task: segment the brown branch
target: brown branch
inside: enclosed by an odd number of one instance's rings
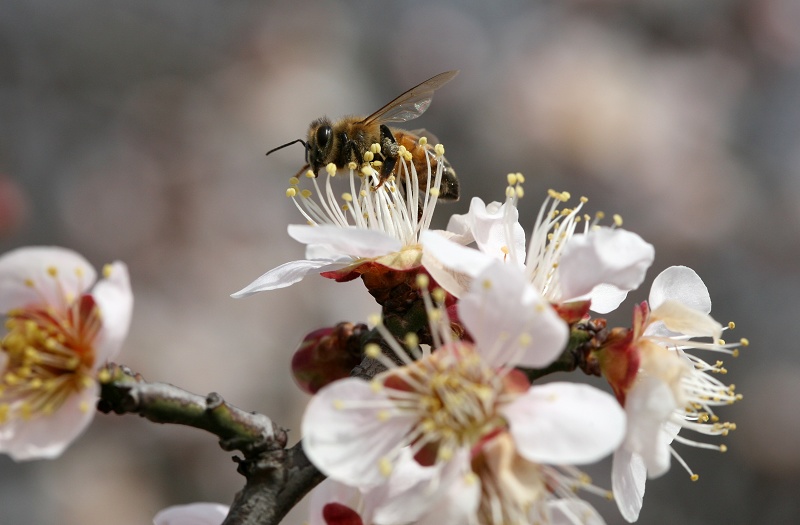
[[[314,487],[325,478],[310,462],[304,454],[301,442],[286,450],[287,431],[279,427],[266,416],[242,410],[225,402],[219,394],[213,393],[203,397],[165,383],[149,383],[126,367],[110,364],[101,373],[101,393],[97,409],[104,413],[137,414],[155,423],[180,424],[205,430],[219,437],[220,446],[227,451],[240,450],[244,458],[234,457],[238,470],[247,480],[245,486],[236,496],[223,525],[277,525],[289,511]]]

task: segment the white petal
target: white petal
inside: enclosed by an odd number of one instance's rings
[[[711,299],[707,288],[697,273],[690,268],[683,266],[672,266],[661,272],[653,281],[648,302],[652,310],[669,300],[675,301],[706,314],[711,312]]]
[[[314,226],[306,225],[289,225],[288,232],[291,237],[304,244],[318,244],[328,246],[334,252],[345,254],[356,257],[373,258],[399,251],[403,246],[401,241],[380,231],[357,228],[342,228],[337,226],[327,225]]]
[[[414,419],[402,415],[379,391],[375,391],[368,382],[354,378],[347,378],[333,383],[323,388],[311,399],[304,415],[302,424],[303,446],[307,456],[323,473],[338,481],[363,488],[374,486],[387,481],[386,472],[381,471],[380,464],[387,459],[393,463],[402,440],[414,423]],[[343,405],[348,408],[337,408]]]
[[[486,206],[480,198],[473,198],[470,207],[466,222],[472,237],[480,251],[497,259],[504,260],[508,257],[506,250],[513,248],[520,257],[525,253],[525,231],[518,222],[518,210],[512,203],[501,204],[495,201]]]
[[[239,291],[230,296],[234,298],[241,298],[249,296],[262,291],[272,290],[287,287],[302,280],[306,275],[312,272],[320,273],[324,271],[332,270],[342,268],[346,266],[347,262],[336,262],[325,259],[318,259],[316,260],[301,260],[285,263],[267,272]]]
[[[330,503],[338,503],[354,510],[360,507],[362,499],[361,493],[357,488],[349,486],[334,480],[328,478],[313,489],[309,496],[309,518],[308,525],[328,525],[323,516],[323,510],[325,506]],[[360,513],[363,519],[368,517],[364,513]]]
[[[680,334],[693,337],[710,337],[716,340],[722,336],[722,326],[709,315],[672,300],[667,300],[651,312],[651,324],[646,331],[646,335],[661,335]],[[661,322],[668,332],[664,332],[660,324]]]
[[[459,503],[471,503],[473,508],[477,508],[479,493],[468,490],[463,494],[450,494],[455,484],[463,488],[465,472],[470,472],[469,449],[460,449],[452,459],[445,463],[430,467],[423,467],[416,462],[406,447],[396,464],[396,468],[388,482],[369,492],[365,497],[368,505],[375,506],[374,523],[417,523],[421,520],[435,524],[435,519],[456,519],[464,509],[442,508],[448,498],[462,498]],[[471,496],[475,501],[468,501]],[[454,521],[455,525],[463,522]],[[431,512],[436,518],[429,516]]]
[[[475,249],[466,247],[448,239],[438,232],[429,230],[421,233],[420,242],[423,247],[422,264],[440,286],[455,297],[460,297],[465,293],[468,282],[495,260],[493,258]]]
[[[639,454],[633,452],[621,446],[614,454],[612,469],[612,490],[620,512],[625,520],[632,523],[638,519],[642,506],[647,474],[644,462]]]
[[[551,525],[605,525],[605,522],[598,512],[588,502],[578,499],[559,499],[546,502],[547,511],[551,520],[547,522]]]
[[[100,367],[108,360],[114,359],[118,353],[128,333],[133,309],[133,299],[127,266],[120,262],[116,262],[109,266],[108,276],[98,282],[92,291],[92,295],[101,311],[102,321],[102,327],[96,342],[96,353],[95,368]]]
[[[495,261],[473,281],[469,291],[461,300],[458,307],[459,316],[474,339],[481,354],[490,364],[497,366],[512,365],[539,368],[547,365],[560,356],[566,345],[569,335],[567,326],[550,305],[530,284],[520,270],[513,266]]]
[[[614,397],[591,386],[573,383],[555,382],[544,385],[531,387],[529,391],[501,410],[510,423],[510,430],[521,456],[532,462],[565,465],[590,463],[599,460],[616,449],[625,435],[625,414]]]
[[[625,408],[628,419],[628,428],[624,447],[630,451],[640,455],[646,466],[649,477],[653,478],[662,475],[668,471],[670,464],[669,440],[668,436],[663,430],[663,426],[669,419],[672,413],[678,406],[671,389],[667,383],[651,376],[646,376],[639,379],[632,389],[627,394]]]
[[[628,290],[623,290],[611,284],[599,284],[593,288],[589,296],[591,303],[590,309],[596,313],[605,314],[612,312],[624,301],[628,294]]]
[[[10,309],[36,305],[43,306],[47,305],[62,309],[65,305],[87,291],[95,281],[96,273],[93,267],[80,255],[74,251],[58,247],[24,247],[10,251],[0,257],[0,312],[6,312]],[[54,268],[57,273],[56,279],[48,272]],[[26,281],[34,285],[26,285]]]
[[[52,459],[57,457],[82,433],[92,420],[96,412],[95,408],[98,387],[94,384],[79,392],[69,396],[59,408],[52,415],[35,417],[29,420],[17,418],[11,420],[0,427],[0,453],[5,453],[17,461],[37,459]]]
[[[228,506],[216,503],[192,503],[192,504],[172,506],[159,511],[153,519],[153,525],[220,525],[225,519],[229,510]]]
[[[494,258],[475,249],[463,246],[446,238],[435,231],[427,230],[420,235],[420,242],[423,247],[423,251],[436,258],[447,268],[473,277],[477,275],[487,266],[493,262]]]
[[[481,485],[477,477],[467,477],[463,475],[449,484],[449,489],[442,496],[437,504],[432,506],[427,513],[417,521],[415,525],[477,525],[477,512],[480,501]]]
[[[585,234],[574,235],[567,243],[559,263],[559,275],[563,301],[588,294],[597,284],[612,284],[623,290],[634,290],[641,284],[654,257],[654,248],[637,234],[621,229],[602,228]]]

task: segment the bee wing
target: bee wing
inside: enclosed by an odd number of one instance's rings
[[[454,70],[441,73],[408,90],[369,116],[363,120],[362,124],[393,122],[404,122],[418,117],[426,111],[430,104],[434,92],[455,77],[459,71]]]

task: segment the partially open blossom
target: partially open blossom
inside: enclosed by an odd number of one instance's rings
[[[6,317],[7,334],[3,337],[0,358],[0,451],[17,460],[57,457],[86,427],[93,417],[99,388],[95,379],[98,369],[117,354],[128,331],[132,310],[132,297],[126,265],[120,262],[104,267],[102,279],[93,286],[97,274],[84,258],[72,251],[54,247],[31,247],[17,249],[0,257],[0,309]]]
[[[309,225],[289,225],[288,230],[290,236],[307,246],[305,259],[286,263],[269,271],[232,296],[245,297],[261,291],[282,288],[298,282],[311,272],[340,281],[347,281],[371,272],[388,269],[402,271],[420,268],[422,251],[419,241],[420,234],[429,228],[442,180],[443,161],[437,162],[435,168],[431,168],[431,152],[427,152],[428,173],[418,173],[407,151],[402,146],[399,158],[401,174],[410,182],[406,184],[391,178],[381,183],[377,159],[361,167],[352,163],[349,169],[349,191],[337,198],[331,180],[342,175],[333,164],[327,165],[324,190],[320,186],[314,173],[308,172],[305,177],[313,183],[316,193],[299,187],[300,181],[294,178],[287,192],[307,221]],[[420,191],[419,177],[427,181],[421,186],[430,190]],[[434,149],[440,157],[443,153],[443,148],[438,145]],[[364,159],[374,159],[372,151]]]
[[[353,368],[362,361],[360,336],[366,329],[366,325],[343,322],[333,327],[327,327],[315,330],[306,335],[293,356],[291,366],[293,378],[302,390],[310,394],[314,394],[322,387],[332,382],[349,376]]]
[[[726,373],[721,361],[709,363],[687,350],[705,350],[737,355],[737,347],[746,344],[746,340],[731,344],[721,342],[722,326],[709,315],[711,304],[707,289],[697,274],[687,267],[670,267],[654,280],[648,303],[636,305],[632,329],[615,337],[597,355],[602,370],[626,410],[628,425],[625,440],[614,456],[612,479],[614,494],[623,517],[632,522],[637,519],[641,508],[646,478],[663,475],[669,468],[672,455],[688,470],[693,480],[698,478],[670,445],[673,441],[701,448],[725,451],[726,446],[694,441],[677,434],[684,429],[711,436],[725,435],[736,426],[732,423],[720,422],[714,411],[714,407],[731,404],[742,397],[734,392],[734,385],[726,385],[714,376]]]
[[[654,257],[654,248],[637,235],[617,227],[601,227],[587,217],[581,217],[580,211],[586,199],[582,198],[576,207],[559,209],[559,205],[569,201],[569,193],[551,191],[540,210],[526,250],[524,231],[518,222],[517,198],[521,191],[521,174],[511,174],[506,202],[486,205],[478,198],[473,198],[468,214],[452,218],[448,227],[450,239],[438,232],[426,232],[420,238],[425,249],[422,260],[438,283],[457,298],[464,294],[470,281],[495,259],[520,267],[534,287],[551,302],[555,304],[586,298],[591,298],[591,309],[602,314],[611,311],[623,301],[627,293],[640,285]],[[462,246],[474,241],[478,250]],[[580,222],[584,223],[582,232],[577,231]]]
[[[229,507],[218,503],[194,503],[190,504],[172,506],[159,511],[153,519],[153,525],[221,525],[225,519],[229,511]]]
[[[519,270],[496,262],[476,278],[461,304],[462,321],[475,342],[453,339],[444,309],[428,307],[435,350],[421,349],[413,345],[403,348],[387,335],[386,342],[405,365],[398,366],[375,346],[368,349],[368,355],[383,362],[388,370],[368,382],[355,378],[342,379],[320,390],[310,403],[303,418],[303,446],[309,459],[330,478],[368,491],[387,484],[400,465],[404,454],[409,453],[420,466],[430,468],[431,480],[411,484],[420,487],[391,498],[392,522],[417,521],[456,484],[482,483],[471,462],[497,433],[507,434],[516,454],[533,464],[575,465],[597,461],[617,447],[624,434],[625,420],[622,410],[610,395],[586,385],[561,382],[532,387],[523,375],[508,365],[515,363],[535,363],[541,367],[556,359],[566,344],[569,330],[546,301],[525,281]],[[528,496],[512,499],[522,506],[508,515],[529,514],[533,503],[545,505],[551,487],[539,480]],[[484,523],[503,523],[502,518],[479,513],[474,521]],[[479,508],[479,500],[466,501],[461,497],[459,507]],[[465,523],[462,518],[438,523]],[[474,498],[483,497],[476,490]]]

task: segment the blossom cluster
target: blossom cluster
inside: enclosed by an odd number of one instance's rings
[[[698,479],[673,444],[725,451],[727,447],[712,440],[735,429],[735,423],[721,421],[714,411],[742,397],[719,378],[726,373],[722,360],[702,357],[711,353],[736,356],[746,340],[727,343],[721,339],[725,327],[710,316],[711,302],[706,285],[692,269],[680,265],[664,269],[652,282],[648,300],[632,307],[631,327],[609,327],[601,316],[620,308],[630,291],[640,288],[654,259],[654,247],[623,227],[617,215],[605,226],[603,214],[585,215],[586,198],[571,206],[569,193],[549,191],[529,233],[520,223],[519,200],[523,195],[523,175],[509,174],[503,203],[472,198],[468,213],[452,216],[445,231],[430,228],[442,181],[444,148],[424,147],[428,170],[419,174],[410,154],[400,147],[398,177],[382,177],[370,155],[363,166],[327,167],[321,185],[316,173],[291,179],[288,192],[308,224],[288,226],[288,234],[306,246],[306,258],[272,269],[235,294],[234,298],[288,286],[314,274],[341,282],[360,278],[383,310],[367,324],[344,322],[315,330],[306,337],[291,362],[295,381],[312,396],[302,420],[302,446],[307,457],[328,479],[312,493],[309,523],[316,525],[600,524],[603,520],[584,494],[613,498],[625,520],[636,522],[642,507],[646,480],[667,473],[673,457],[694,480]],[[129,329],[133,300],[126,266],[120,261],[104,267],[102,280],[82,256],[60,247],[19,248],[0,257],[0,309],[7,320],[0,348],[0,451],[18,460],[57,457],[90,424],[108,360],[116,357]],[[155,517],[155,524],[221,523],[229,508],[215,503],[167,508]],[[579,370],[606,378],[609,391],[573,381],[539,382],[548,372]],[[578,467],[613,456],[609,483],[594,484]],[[337,177],[350,190],[336,196]],[[307,181],[315,190],[300,188]]]
[[[472,199],[468,214],[452,216],[445,231],[430,228],[442,163],[422,174],[400,156],[408,185],[400,188],[393,179],[382,181],[375,169],[326,170],[324,192],[313,173],[308,175],[317,192],[299,189],[300,181],[293,178],[289,192],[309,224],[289,227],[289,235],[306,245],[306,259],[279,265],[233,296],[238,297],[290,285],[313,273],[342,282],[359,277],[384,309],[372,322],[379,337],[366,343],[361,357],[381,364],[375,377],[349,377],[345,368],[324,364],[343,361],[342,339],[316,330],[300,346],[305,358],[294,370],[299,385],[313,395],[302,420],[303,445],[308,458],[329,478],[313,495],[310,524],[424,524],[603,523],[602,518],[577,490],[614,498],[623,517],[633,523],[641,510],[646,479],[665,474],[673,457],[696,479],[672,443],[726,451],[726,447],[684,436],[688,431],[713,436],[725,435],[736,426],[719,420],[713,409],[742,397],[717,377],[725,372],[721,361],[706,362],[695,350],[735,355],[746,340],[727,345],[721,338],[723,327],[709,315],[712,302],[700,277],[688,267],[668,267],[653,281],[649,300],[634,306],[631,328],[607,328],[605,319],[591,317],[616,310],[641,283],[654,259],[654,247],[623,227],[618,215],[605,227],[601,213],[592,218],[582,213],[586,198],[571,207],[568,193],[550,191],[528,236],[519,221],[518,201],[523,195],[524,176],[510,173],[503,203]],[[569,359],[587,373],[605,376],[614,395],[585,384],[565,381],[537,384],[531,379]],[[610,492],[595,485],[577,467],[613,455]],[[352,190],[336,198],[333,178],[344,177]],[[425,322],[414,321],[409,303],[423,305]],[[312,389],[303,378],[311,371],[316,382]],[[319,359],[307,359],[310,347],[316,349]]]

